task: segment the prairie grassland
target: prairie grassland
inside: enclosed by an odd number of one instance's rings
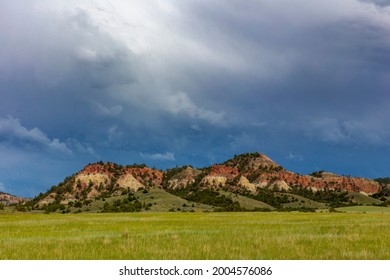
[[[342,212],[351,213],[375,213],[390,214],[390,208],[388,207],[382,207],[366,205],[367,206],[354,206],[342,207],[335,209]]]
[[[70,214],[66,215],[56,214],[0,214],[0,259],[83,259],[163,259],[237,259],[241,260],[250,259],[390,259],[390,215],[373,213],[362,214],[344,213],[288,213],[269,212],[265,213],[137,213],[115,214]]]

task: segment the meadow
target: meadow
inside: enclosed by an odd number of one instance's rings
[[[16,260],[27,259],[69,259],[93,260],[128,259],[161,259],[197,259],[201,260],[214,259],[236,259],[240,260],[255,259],[299,260],[314,259],[390,259],[390,215],[383,213],[297,213],[270,212],[237,213],[126,213],[104,214],[91,213],[71,214],[0,214],[0,259]]]

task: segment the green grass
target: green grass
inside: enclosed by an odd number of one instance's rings
[[[360,193],[352,192],[350,194],[349,192],[349,197],[351,197],[353,201],[358,203],[361,204],[367,205],[380,204],[383,202],[378,199],[376,199]]]
[[[147,193],[143,193],[143,191],[138,191],[134,194],[141,203],[152,204],[150,208],[149,212],[167,212],[171,209],[174,209],[176,211],[185,211],[187,212],[192,210],[196,212],[213,211],[215,207],[208,205],[192,202],[190,202],[177,196],[171,194],[162,189],[158,188],[150,188]],[[112,203],[116,200],[121,200],[127,198],[127,195],[120,195],[118,196],[114,196],[103,199],[93,200],[88,206],[84,205],[80,208],[83,212],[87,212],[94,213],[100,212],[106,202]],[[72,213],[76,212],[79,208],[70,207]],[[187,205],[184,208],[183,205]]]
[[[209,211],[213,211],[215,207],[208,205],[198,203],[189,201],[169,193],[163,189],[157,188],[150,188],[146,194],[141,191],[136,192],[135,196],[137,197],[141,203],[151,203],[152,205],[150,211],[155,212],[165,212],[171,209],[175,209],[176,212],[178,208],[184,211],[188,211],[192,210],[198,212]],[[186,205],[185,207],[182,205]],[[194,207],[191,206],[194,205]]]
[[[96,214],[89,213],[64,215],[60,214],[0,214],[0,259],[244,259],[390,259],[390,215],[376,213],[364,214],[342,213],[290,213],[269,212],[265,213],[142,213]]]
[[[230,198],[235,202],[237,201],[240,205],[242,207],[247,209],[252,210],[256,208],[262,208],[273,209],[275,208],[265,203],[248,197],[233,193],[224,191],[219,191],[219,193],[226,196]]]
[[[309,199],[299,195],[287,193],[276,193],[280,196],[287,195],[293,202],[285,203],[283,205],[284,208],[289,208],[287,207],[296,208],[302,208],[300,207],[313,208],[323,209],[327,208],[326,204]],[[294,200],[299,200],[297,201],[293,201]]]
[[[370,206],[351,206],[347,207],[342,207],[335,209],[338,211],[340,211],[350,213],[390,213],[390,208],[388,207]]]

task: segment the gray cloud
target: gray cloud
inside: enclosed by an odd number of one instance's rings
[[[69,92],[61,93],[57,90],[51,94],[66,95],[67,104],[72,99],[80,104],[75,109],[81,109],[85,102],[98,105],[86,112],[80,112],[78,117],[85,118],[85,114],[106,114],[107,117],[125,112],[124,117],[131,119],[138,113],[132,106],[154,108],[142,110],[153,117],[167,109],[179,118],[184,115],[219,125],[228,122],[227,118],[246,121],[259,111],[245,107],[247,101],[249,106],[261,102],[268,105],[263,114],[272,114],[274,107],[267,104],[275,100],[307,98],[308,92],[295,92],[298,86],[302,89],[309,86],[305,80],[298,84],[296,78],[302,73],[301,79],[305,79],[308,72],[311,80],[320,86],[324,83],[368,79],[376,56],[378,62],[389,56],[384,45],[388,25],[386,9],[370,10],[359,1],[320,1],[314,5],[301,1],[293,4],[288,1],[278,1],[271,3],[252,1],[243,4],[234,3],[209,5],[205,2],[172,2],[156,5],[142,4],[136,10],[144,11],[143,16],[135,15],[133,4],[121,2],[112,7],[104,1],[98,1],[94,4],[79,4],[71,1],[69,5],[53,4],[58,20],[50,15],[50,23],[57,28],[49,29],[35,17],[31,19],[36,28],[43,26],[41,33],[44,42],[56,35],[61,43],[61,48],[51,42],[38,70],[44,81],[52,83],[60,78],[60,88],[67,84]],[[312,101],[330,96],[324,110],[335,104],[330,101],[348,95],[341,87],[332,94],[313,90],[303,106]],[[31,46],[28,52],[38,52],[40,39]],[[280,91],[274,89],[283,84],[291,85],[292,89]],[[61,70],[51,64],[54,58],[59,59]],[[63,30],[61,36],[52,33],[57,29]],[[179,100],[184,109],[179,113],[180,106],[174,107]],[[363,99],[362,93],[356,93],[356,99]],[[281,4],[285,5],[286,9],[280,9]],[[388,69],[381,69],[384,75]],[[235,106],[238,102],[244,106]]]
[[[206,121],[213,125],[226,126],[227,124],[225,119],[224,112],[215,112],[201,108],[197,107],[185,92],[178,92],[174,95],[172,95],[167,98],[166,109],[173,114],[177,115],[178,114],[182,114],[187,115],[191,118]]]
[[[94,100],[92,100],[91,103],[91,105],[96,112],[98,114],[103,116],[112,117],[116,117],[120,115],[123,111],[123,106],[121,105],[116,105],[109,107],[106,106]]]
[[[321,141],[337,144],[360,144],[375,146],[388,146],[390,143],[390,132],[387,127],[383,127],[381,123],[354,120],[346,121],[341,121],[331,118],[326,118],[322,119],[316,120],[306,125],[306,132],[309,137],[317,139]]]
[[[94,157],[95,158],[99,158],[100,156],[90,144],[87,144],[79,142],[77,139],[68,139],[67,138],[66,143],[71,150],[78,153],[79,154],[86,154]]]
[[[390,6],[390,1],[388,0],[361,0],[362,2],[371,3],[375,4],[376,5],[384,7],[389,6]]]
[[[48,161],[61,154],[56,166],[66,166],[66,160],[73,160],[80,168],[86,161],[99,159],[125,162],[139,160],[159,161],[164,168],[173,162],[194,163],[205,165],[213,161],[224,160],[235,153],[257,150],[277,154],[285,161],[287,155],[300,155],[305,161],[290,160],[298,166],[311,165],[306,148],[315,153],[328,147],[336,149],[338,154],[348,153],[358,146],[367,155],[379,147],[385,149],[390,141],[388,90],[390,86],[390,12],[387,1],[323,0],[313,2],[305,0],[249,1],[140,1],[51,1],[35,0],[26,2],[5,0],[0,2],[0,10],[5,11],[0,24],[2,43],[0,47],[1,135],[0,151],[16,166],[38,159],[37,148],[44,150],[41,157]],[[0,175],[9,173],[4,160],[0,160]],[[138,151],[170,151],[166,153],[146,153],[141,155]],[[14,184],[0,178],[8,188]]]

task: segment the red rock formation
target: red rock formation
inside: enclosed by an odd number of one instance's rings
[[[152,182],[157,186],[162,184],[163,173],[159,170],[153,169],[146,167],[139,168],[127,167],[126,172],[130,174],[139,181],[145,183],[146,181],[151,182]]]
[[[172,176],[167,182],[163,182],[163,172],[158,170],[141,165],[123,166],[112,163],[105,163],[101,162],[87,165],[73,180],[69,180],[66,185],[61,186],[66,190],[63,194],[66,200],[74,200],[76,196],[86,196],[82,192],[88,192],[87,196],[88,198],[96,196],[104,192],[111,183],[115,182],[115,194],[120,194],[121,182],[121,178],[126,177],[127,174],[131,174],[139,183],[148,188],[155,186],[169,188],[185,187],[196,182],[197,177],[202,179],[197,186],[202,188],[213,187],[217,188],[222,187],[235,191],[239,190],[243,188],[251,189],[255,192],[257,187],[263,187],[274,182],[281,181],[278,183],[290,186],[301,186],[306,188],[323,189],[339,189],[354,192],[364,192],[368,194],[377,193],[380,189],[380,184],[372,180],[361,178],[353,178],[324,172],[319,173],[318,176],[300,175],[286,170],[264,155],[257,153],[245,155],[240,155],[219,165],[212,165],[208,172],[203,169],[196,169],[189,167],[185,168],[178,173]],[[47,193],[47,199],[54,201],[55,193],[53,198]],[[0,192],[0,203],[4,196]],[[220,178],[212,178],[213,175]],[[15,199],[13,203],[17,202]]]
[[[354,178],[342,176],[335,175],[322,178],[315,177],[308,175],[299,175],[292,172],[281,170],[283,171],[278,172],[264,173],[259,176],[255,182],[268,181],[272,179],[283,180],[289,185],[292,186],[298,185],[307,188],[324,189],[328,188],[333,189],[339,189],[354,192],[364,192],[370,194],[378,192],[380,189],[379,183],[375,181],[367,179],[361,178]]]
[[[114,167],[114,164],[110,163],[100,164],[102,163],[93,163],[95,164],[90,164],[84,167],[84,169],[79,173],[83,174],[100,173],[108,173],[110,169]]]
[[[238,169],[235,167],[230,167],[223,165],[212,165],[210,169],[210,174],[208,175],[215,176],[224,176],[230,179],[232,179],[238,175],[239,175]]]

